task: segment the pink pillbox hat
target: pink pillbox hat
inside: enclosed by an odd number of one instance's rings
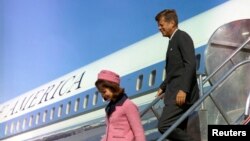
[[[110,81],[118,84],[119,86],[120,82],[120,78],[119,75],[114,72],[107,70],[102,70],[98,75],[98,79]]]

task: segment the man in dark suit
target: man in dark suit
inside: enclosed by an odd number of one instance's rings
[[[159,120],[158,126],[159,132],[163,133],[183,115],[194,102],[198,100],[199,96],[199,91],[197,83],[196,74],[196,63],[194,47],[193,42],[190,36],[185,32],[179,29],[178,28],[178,18],[175,10],[170,9],[166,9],[157,14],[155,18],[158,24],[158,27],[164,37],[168,37],[169,41],[168,48],[166,56],[166,67],[165,65],[166,73],[166,77],[157,92],[157,96],[164,94],[164,106],[162,114]],[[185,119],[167,138],[173,141],[188,141],[193,140],[187,133],[186,131],[188,119]]]

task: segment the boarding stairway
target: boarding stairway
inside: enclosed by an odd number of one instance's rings
[[[203,107],[208,97],[211,99],[215,107],[217,108],[220,115],[216,115],[218,116],[222,116],[214,120],[218,120],[217,123],[210,123],[213,124],[224,124],[228,125],[235,124],[245,124],[243,125],[249,124],[250,120],[249,111],[249,105],[248,101],[245,107],[245,111],[244,115],[244,119],[242,119],[242,113],[241,115],[242,110],[241,108],[234,110],[236,111],[231,111],[225,112],[224,108],[220,105],[220,103],[216,101],[212,94],[219,86],[224,81],[230,76],[233,72],[234,71],[241,66],[248,63],[250,64],[250,60],[246,60],[242,62],[233,67],[230,71],[206,92],[202,95],[198,101],[178,120],[177,120],[175,124],[170,127],[166,132],[157,139],[158,138],[152,138],[152,140],[162,141],[187,117],[191,117],[192,123],[189,123],[189,126],[192,126],[193,128],[197,128],[197,125],[200,130],[198,132],[193,132],[193,137],[197,140],[207,140],[207,126],[209,123],[208,119],[208,115],[215,111],[213,111],[213,110],[209,112],[206,108]],[[141,116],[143,117],[150,109],[155,116],[157,120],[159,117],[158,109],[155,109],[154,106],[159,102],[161,98],[159,97],[154,100],[148,107],[141,112]],[[240,115],[232,118],[231,117],[235,114]],[[250,98],[250,92],[247,99],[249,100]],[[199,124],[194,120],[199,120]],[[211,103],[207,104],[205,105],[210,105]],[[197,129],[192,129],[192,130],[196,130],[197,131]],[[190,130],[190,127],[187,129]],[[235,119],[237,120],[232,120]]]
[[[209,124],[220,125],[249,125],[250,121],[250,83],[250,79],[248,76],[250,72],[250,41],[249,30],[250,20],[241,20],[239,21],[235,21],[219,28],[213,35],[209,41],[207,50],[206,51],[208,59],[206,61],[206,73],[198,73],[197,75],[200,91],[200,97],[198,101],[186,111],[186,113],[162,135],[152,132],[157,130],[150,129],[145,128],[147,139],[152,140],[163,141],[186,117],[189,117],[188,131],[193,138],[198,141],[207,141],[207,129]],[[147,113],[151,113],[151,116],[154,115],[156,120],[160,117],[159,106],[156,106],[161,100],[159,96],[141,112],[142,120]],[[241,38],[239,42],[235,37],[235,32],[230,35],[225,35],[228,37],[223,37],[225,33],[223,30],[235,29],[235,26],[241,26],[236,29],[243,28],[240,33],[248,33],[248,35],[244,37],[244,43]],[[226,40],[236,39],[238,41],[232,42]],[[217,65],[213,65],[216,61]]]

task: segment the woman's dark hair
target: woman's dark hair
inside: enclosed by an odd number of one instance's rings
[[[122,94],[124,94],[125,91],[123,87],[122,89],[119,85],[119,84],[109,81],[98,79],[95,83],[95,85],[98,90],[99,91],[105,88],[109,88],[111,91],[112,92],[114,93],[114,97],[115,99]]]

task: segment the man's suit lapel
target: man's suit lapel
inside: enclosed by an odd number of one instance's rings
[[[174,48],[175,50],[174,46],[175,48],[175,42],[178,35],[177,35],[179,31],[180,30],[177,30],[171,40],[169,40],[168,49],[168,53],[170,53]]]

